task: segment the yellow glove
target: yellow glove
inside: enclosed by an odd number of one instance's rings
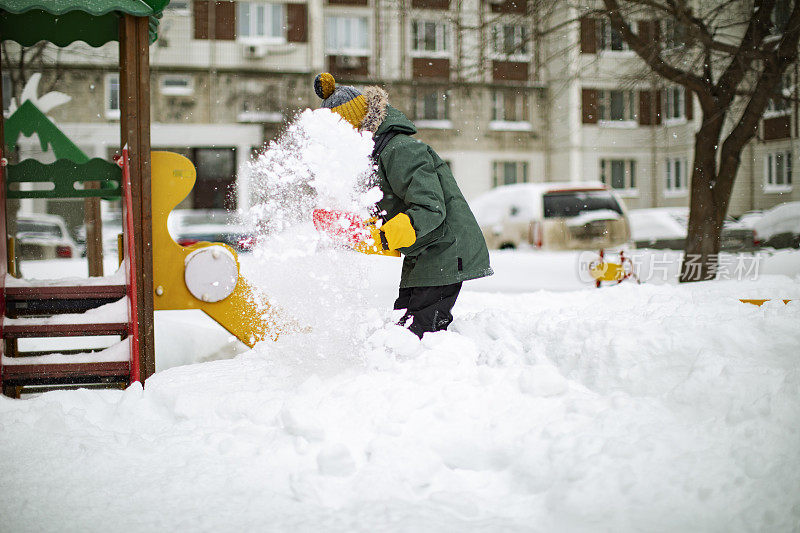
[[[410,246],[416,242],[416,233],[407,214],[400,213],[385,223],[378,231],[384,235],[379,235],[379,240],[383,245],[383,249],[393,250]]]
[[[416,240],[416,234],[409,217],[404,213],[400,213],[388,221],[381,227],[379,228],[372,224],[366,227],[370,231],[372,244],[365,240],[355,245],[355,249],[363,253],[396,256],[402,255],[396,249],[413,245]]]

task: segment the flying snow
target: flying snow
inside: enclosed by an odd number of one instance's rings
[[[244,214],[245,224],[255,229],[257,245],[254,251],[254,259],[245,275],[266,294],[271,304],[311,335],[297,334],[285,337],[275,346],[271,341],[258,347],[265,353],[272,352],[285,344],[308,343],[308,350],[301,350],[315,361],[333,354],[354,354],[354,347],[365,333],[356,331],[356,324],[363,324],[364,315],[377,312],[364,304],[369,289],[362,261],[355,252],[316,230],[311,222],[314,208],[353,213],[364,219],[370,218],[372,208],[381,197],[380,189],[374,184],[374,169],[370,156],[374,145],[371,133],[359,132],[327,108],[301,112],[276,141],[272,141],[250,164],[248,169],[254,193],[253,206]]]

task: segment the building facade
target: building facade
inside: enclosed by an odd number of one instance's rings
[[[629,207],[687,206],[694,135],[698,128],[699,109],[684,90],[642,73],[643,64],[600,19],[581,19],[578,10],[567,8],[540,13],[525,0],[311,0],[298,2],[205,0],[172,0],[160,22],[158,42],[151,46],[152,147],[180,152],[192,159],[198,169],[198,185],[181,207],[206,208],[246,208],[252,199],[245,166],[252,153],[276,136],[297,111],[320,104],[311,87],[314,76],[323,70],[333,73],[339,83],[359,86],[380,84],[388,90],[391,102],[416,122],[420,138],[431,144],[450,165],[468,200],[497,185],[526,182],[601,180],[620,192]],[[96,49],[78,42],[65,50],[45,49],[42,83],[73,98],[48,114],[89,157],[108,157],[119,145],[119,87],[116,42]],[[792,186],[792,164],[798,137],[797,111],[791,106],[776,101],[765,116],[756,139],[746,149],[730,210],[733,215],[800,198],[800,192]],[[21,140],[21,156],[48,159],[34,140]],[[4,95],[22,90],[4,75]],[[23,209],[40,210],[51,207],[30,202]],[[5,56],[4,72],[15,69]],[[551,32],[538,31],[544,26],[561,28]]]

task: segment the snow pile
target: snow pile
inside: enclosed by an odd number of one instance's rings
[[[366,359],[331,369],[306,365],[308,345],[275,344],[274,351],[253,350],[234,359],[169,369],[154,376],[143,390],[56,392],[25,401],[0,400],[0,470],[16,489],[0,498],[0,513],[8,530],[102,530],[112,519],[123,531],[253,529],[316,531],[792,531],[800,521],[800,431],[800,373],[798,369],[800,302],[768,302],[762,308],[737,302],[739,297],[800,298],[800,280],[775,275],[758,281],[700,283],[687,286],[626,284],[598,290],[500,295],[465,291],[457,305],[451,331],[428,335],[421,341],[401,327],[373,325],[374,316],[364,316],[356,325],[368,330],[364,346]],[[327,339],[314,331],[307,336],[322,344]]]

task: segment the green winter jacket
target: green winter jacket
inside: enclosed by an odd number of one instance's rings
[[[385,118],[375,132],[376,136],[392,131],[397,133],[380,153],[377,163],[380,188],[384,197],[378,204],[379,214],[385,221],[402,212],[408,215],[416,233],[416,242],[411,246],[398,249],[404,256],[400,287],[441,286],[492,275],[487,247],[480,229],[449,168],[430,146],[411,137],[417,130],[411,121],[397,109],[387,105]]]

